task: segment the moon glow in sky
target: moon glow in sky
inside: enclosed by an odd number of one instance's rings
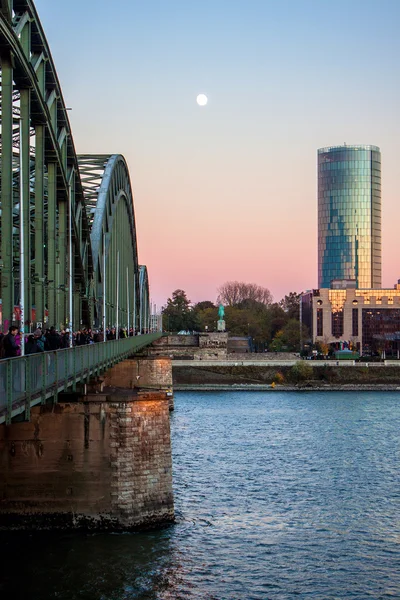
[[[204,94],[199,94],[196,99],[198,105],[200,106],[204,106],[207,104],[208,100],[207,96]]]

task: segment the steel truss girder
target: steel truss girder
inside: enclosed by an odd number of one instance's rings
[[[150,327],[150,299],[149,282],[147,268],[145,265],[139,265],[139,285],[140,305],[139,326],[142,332],[146,333]]]
[[[136,231],[133,194],[127,165],[123,155],[78,155],[78,161],[88,214],[88,219],[91,224],[91,239],[94,268],[95,295],[98,321],[106,313],[106,325],[111,327],[118,325],[139,327],[140,305],[141,298],[140,291]],[[106,279],[106,296],[104,300],[104,283]]]
[[[68,203],[70,185],[72,190],[73,281],[74,292],[80,307],[76,318],[86,322],[90,319],[89,298],[93,268],[90,238],[90,229],[68,115],[49,48],[32,0],[14,0],[0,4],[0,60],[10,65],[13,89],[11,110],[12,138],[13,156],[8,144],[5,152],[2,144],[0,149],[1,155],[1,172],[11,167],[13,172],[12,190],[18,186],[19,173],[14,164],[19,152],[18,121],[21,115],[20,106],[20,97],[23,90],[29,90],[29,135],[36,134],[43,128],[43,157],[30,172],[30,177],[37,171],[45,177],[44,188],[47,188],[47,177],[48,165],[56,165],[56,207],[52,207],[58,219],[66,212],[59,205]],[[18,292],[14,287],[14,271],[18,265],[18,244],[4,221],[10,210],[7,206],[8,200],[2,212],[1,232],[3,236],[2,252],[11,247],[13,256],[5,261],[7,267],[4,272],[4,257],[0,257],[0,279],[9,289],[1,288],[0,294],[7,297],[6,307],[3,301],[3,320],[12,321],[12,306],[18,303]],[[33,273],[40,273],[41,285],[44,289],[49,276],[43,270],[41,256],[34,253],[29,258],[33,265]],[[33,213],[33,231],[35,227],[38,200],[44,189],[35,185],[36,178],[27,186],[37,188],[33,212],[29,199],[27,203],[29,214]],[[11,198],[11,210],[14,226],[18,230],[18,212],[15,199]],[[66,292],[67,285],[65,265],[61,265],[61,275],[57,285]],[[45,240],[47,236],[47,206],[44,202],[43,231],[39,235]],[[31,166],[35,158],[35,147],[28,144]],[[27,274],[27,288],[37,286]],[[8,101],[3,102],[3,92],[0,98],[1,107],[8,106]],[[38,319],[43,320],[44,307]],[[55,315],[49,315],[49,319],[54,322]],[[1,113],[1,126],[5,116]],[[66,314],[59,315],[65,321]],[[48,259],[56,261],[55,256]]]
[[[0,70],[0,107],[7,107],[7,116],[0,111],[2,134],[0,140],[0,183],[3,184],[3,173],[7,174],[5,189],[0,198],[0,234],[2,254],[0,258],[0,298],[4,292],[1,283],[7,283],[7,306],[3,303],[3,322],[13,320],[12,314],[19,292],[14,283],[20,269],[18,232],[20,228],[20,219],[18,199],[21,184],[25,191],[24,218],[28,261],[23,272],[29,305],[25,312],[29,318],[34,303],[41,313],[35,320],[43,321],[47,306],[49,324],[68,323],[92,325],[92,319],[107,313],[107,325],[132,325],[146,329],[149,312],[148,272],[138,265],[136,233],[132,191],[127,164],[121,155],[82,156],[77,158],[66,108],[48,44],[32,0],[0,0],[0,65],[4,63],[7,83],[5,98],[3,93],[2,74]],[[68,238],[69,202],[71,207],[73,265],[68,262]],[[68,315],[69,266],[72,266],[73,315]],[[19,162],[21,143],[25,162],[23,181],[20,181]],[[107,279],[106,298],[102,293],[102,285]],[[24,134],[20,134],[19,121],[22,117]],[[6,271],[3,267],[3,258],[7,253]]]

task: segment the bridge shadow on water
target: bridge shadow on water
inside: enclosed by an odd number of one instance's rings
[[[180,597],[178,590],[180,565],[171,547],[169,528],[160,531],[126,534],[92,534],[76,533],[72,534],[52,533],[31,534],[16,532],[0,533],[1,563],[0,597],[5,600],[29,599],[34,600],[118,600],[168,598],[175,599]]]

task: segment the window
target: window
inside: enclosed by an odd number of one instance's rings
[[[337,338],[341,337],[343,334],[343,311],[338,311],[336,312],[332,312],[332,335]]]
[[[317,311],[317,336],[323,336],[323,310],[322,308],[318,308]]]
[[[358,327],[358,308],[353,308],[352,311],[352,336],[358,336],[359,332]]]

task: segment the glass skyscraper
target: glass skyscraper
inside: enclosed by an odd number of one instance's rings
[[[355,280],[357,288],[381,288],[381,156],[379,147],[366,145],[325,147],[318,151],[318,288],[329,288],[332,280],[336,279]]]

